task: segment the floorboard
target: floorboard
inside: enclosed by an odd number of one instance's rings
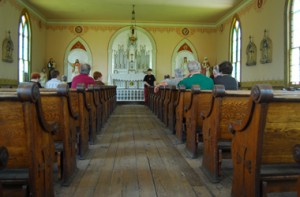
[[[68,187],[56,185],[56,197],[147,197],[230,197],[232,175],[232,164],[230,160],[225,160],[222,164],[222,169],[223,177],[221,182],[216,184],[211,184],[200,169],[202,160],[201,153],[201,142],[199,145],[199,156],[194,159],[189,158],[185,151],[185,145],[178,143],[175,136],[163,124],[145,105],[118,105],[102,129],[101,133],[97,135],[97,139],[95,143],[89,147],[90,151],[84,160],[77,160],[78,172],[71,183]],[[282,193],[280,194],[271,194],[270,197],[297,197],[294,193]]]

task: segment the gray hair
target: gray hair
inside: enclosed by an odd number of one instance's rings
[[[82,64],[80,67],[80,74],[87,74],[88,75],[90,73],[91,67],[89,64],[85,63],[86,64]]]
[[[192,60],[194,61],[189,61],[187,65],[187,68],[189,72],[199,72],[200,70],[201,65],[199,65],[201,64],[197,61]]]

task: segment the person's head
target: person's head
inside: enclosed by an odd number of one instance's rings
[[[76,58],[75,63],[79,63],[79,59],[77,59]]]
[[[39,80],[41,76],[40,75],[39,73],[35,72],[34,71],[31,75],[31,79],[35,80]]]
[[[232,66],[231,62],[227,61],[226,61],[222,62],[222,63],[218,65],[219,69],[219,72],[223,74],[232,74],[233,67]]]
[[[150,67],[147,71],[147,74],[150,75],[152,74],[152,69]]]
[[[85,63],[86,64],[82,64],[80,68],[80,74],[87,74],[88,75],[90,73],[91,67],[89,64]]]
[[[65,75],[62,76],[62,81],[65,82],[67,82],[67,76]]]
[[[187,65],[187,70],[188,68],[189,73],[198,72],[200,72],[200,67],[201,67],[200,63],[194,60],[193,61],[189,61]]]
[[[51,78],[57,78],[59,75],[60,74],[58,70],[52,70],[50,73]]]
[[[103,79],[102,78],[102,73],[98,71],[96,71],[93,73],[93,77],[95,81]]]
[[[166,75],[164,75],[164,79],[170,79],[170,75],[168,74]]]

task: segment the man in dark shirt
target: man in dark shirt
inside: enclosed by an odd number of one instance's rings
[[[143,80],[144,82],[144,95],[145,105],[149,104],[148,103],[148,88],[149,86],[153,86],[156,85],[156,79],[154,75],[152,73],[152,69],[149,68],[147,71],[147,76],[146,74]]]
[[[237,90],[238,88],[238,83],[236,79],[231,76],[231,75],[233,68],[231,63],[227,61],[223,61],[218,67],[219,67],[219,74],[212,80],[214,80],[214,84],[220,84],[224,85],[226,91],[227,90]]]

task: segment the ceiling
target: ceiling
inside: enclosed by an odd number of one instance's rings
[[[152,23],[175,24],[186,24],[209,25],[214,25],[229,13],[233,12],[237,8],[250,0],[17,0],[50,23],[61,22],[97,22],[120,23],[127,23],[131,21],[132,5],[135,4],[135,14],[137,23]]]

